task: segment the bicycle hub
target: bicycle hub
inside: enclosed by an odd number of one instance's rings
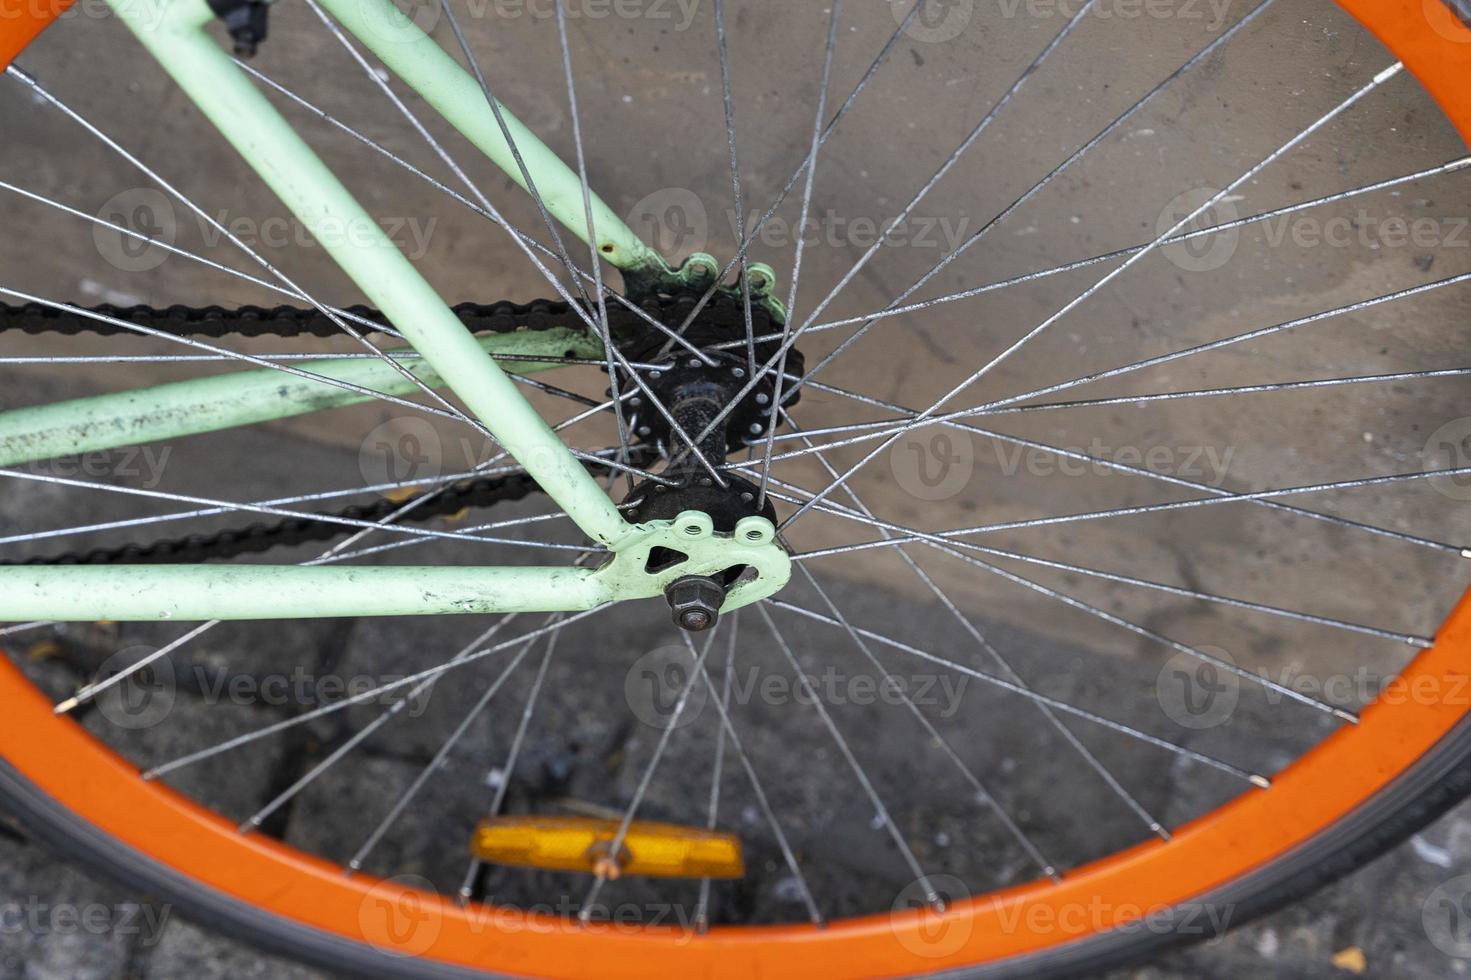
[[[756,515],[777,522],[770,500],[758,507],[759,487],[747,480],[721,468],[728,454],[765,435],[771,420],[771,403],[775,396],[775,378],[766,378],[748,387],[749,371],[745,357],[716,352],[710,365],[693,356],[683,356],[651,373],[649,388],[670,416],[640,420],[636,431],[643,437],[655,436],[671,463],[660,475],[673,483],[645,481],[627,498],[629,519],[641,521],[670,520],[686,510],[697,510],[709,515],[717,532],[732,534],[738,521]],[[746,569],[739,564],[714,575],[685,576],[672,582],[664,591],[676,626],[695,633],[715,627],[727,590]],[[652,573],[674,568],[688,556],[667,547],[651,553],[647,570]],[[636,396],[629,405],[641,409],[646,401]],[[686,439],[691,440],[703,459],[697,457]]]

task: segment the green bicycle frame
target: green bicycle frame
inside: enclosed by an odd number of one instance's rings
[[[422,358],[411,370],[428,384],[447,386],[581,530],[613,557],[599,568],[505,568],[238,566],[0,567],[0,620],[63,619],[230,619],[579,610],[622,599],[656,596],[675,578],[745,566],[756,571],[731,589],[725,607],[736,608],[777,591],[790,575],[789,561],[768,520],[747,517],[729,534],[714,531],[707,516],[691,510],[670,521],[631,524],[492,358],[491,353],[599,356],[602,346],[572,326],[556,337],[530,331],[477,339],[205,29],[215,17],[205,0],[109,0],[114,12]],[[320,361],[301,364],[310,379],[257,370],[0,413],[0,466],[263,421],[353,402],[371,396],[331,383],[335,381],[386,394],[406,393],[413,386],[382,361]],[[320,0],[333,16],[493,161],[525,187],[524,180],[479,83],[388,0]],[[549,213],[588,242],[581,179],[505,109],[502,114]],[[595,194],[591,200],[598,252],[619,268],[636,274],[669,269]],[[647,571],[649,553],[656,546],[680,551],[688,561],[657,574]],[[342,228],[362,229],[363,234],[335,234]]]

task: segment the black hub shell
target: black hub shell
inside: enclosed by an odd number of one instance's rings
[[[673,519],[686,510],[702,511],[710,517],[716,531],[728,534],[733,532],[737,523],[748,516],[761,516],[776,524],[776,514],[769,497],[761,509],[756,506],[760,491],[756,484],[731,474],[725,474],[728,486],[721,489],[707,473],[702,476],[692,471],[680,486],[671,486],[646,481],[636,484],[624,503],[637,505],[625,512],[629,520],[640,522]]]

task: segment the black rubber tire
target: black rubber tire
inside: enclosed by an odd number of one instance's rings
[[[1359,809],[1272,864],[1248,874],[1165,915],[1150,916],[1150,928],[1117,930],[1029,956],[943,975],[985,979],[1095,977],[1106,970],[1150,959],[1167,949],[1216,936],[1218,919],[1197,914],[1202,907],[1229,911],[1223,926],[1230,929],[1299,899],[1379,857],[1471,794],[1471,718],[1469,714],[1427,754]],[[445,980],[492,976],[425,960],[408,958],[321,932],[232,899],[115,842],[35,787],[9,764],[0,759],[0,804],[38,841],[69,862],[173,906],[179,916],[321,969],[356,977],[383,977],[398,980]]]

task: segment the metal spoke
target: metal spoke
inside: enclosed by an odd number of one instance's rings
[[[179,520],[212,516],[232,512],[230,507],[212,507],[172,513],[16,534],[0,537],[0,545],[29,542],[66,536],[132,527],[149,526]],[[262,506],[282,506],[320,501],[369,493],[389,493],[407,488],[440,481],[442,477],[432,477],[340,489],[250,502]],[[472,471],[454,474],[451,480],[456,481],[472,476]],[[520,472],[520,467],[507,467],[496,472]]]
[[[798,567],[808,582],[828,609],[829,614],[840,623],[854,644],[879,674],[882,686],[886,681],[925,730],[932,744],[940,749],[957,768],[970,786],[978,802],[989,806],[1002,822],[1008,832],[1046,876],[1056,882],[1062,880],[1055,866],[1005,811],[996,797],[964,761],[949,742],[914,702],[902,685],[895,683],[892,673],[885,668],[864,639],[852,626],[807,566],[803,564]],[[1146,813],[1146,817],[1152,830],[1162,832],[1163,828]],[[991,650],[990,644],[981,638],[982,647]],[[1012,680],[1019,684],[1025,683],[1013,675]]]
[[[956,421],[952,415],[941,415],[930,420],[934,424],[942,424],[1001,442],[1099,466],[1119,472],[1161,481],[1225,498],[1235,498],[1240,495],[1233,491],[1097,456]],[[1247,502],[1278,511],[1466,557],[1471,557],[1471,549],[1300,507],[1257,495]],[[819,382],[810,382],[816,389],[912,416],[914,410],[883,400]],[[829,449],[874,437],[870,435],[823,445],[817,448]],[[810,450],[800,449],[778,455],[775,459],[791,458],[809,454]],[[731,463],[726,468],[736,469],[749,464]]]
[[[677,329],[680,336],[684,333],[718,290],[719,285],[746,256],[750,247],[799,181],[806,167],[806,159],[790,176],[775,198],[751,229],[740,236],[735,255],[725,265]],[[877,73],[912,22],[926,0],[915,0],[908,13],[882,47],[863,75],[825,127],[822,137],[823,143],[827,140],[859,95]],[[742,213],[738,218],[744,228],[745,217]],[[670,345],[666,342],[663,352],[667,353]]]
[[[368,79],[377,87],[438,157],[480,203],[481,207],[512,234],[518,242],[529,238],[502,217],[479,187],[393,90],[384,76],[378,73],[337,24],[315,0],[306,0],[307,5],[360,68]],[[532,256],[532,261],[558,292],[563,292],[561,281]]]
[[[148,655],[102,681],[82,687],[72,696],[57,704],[54,710],[57,714],[67,713],[82,703],[93,699],[106,688],[118,683],[164,657],[184,643],[219,625],[222,621],[217,619],[205,622],[180,639]],[[310,566],[333,563],[360,556],[363,552],[336,554],[330,549],[317,558],[301,562],[302,566]],[[385,527],[400,516],[405,508],[400,508],[369,529]],[[580,565],[585,559],[587,549],[579,549],[585,551],[573,565]],[[483,538],[477,540],[491,540]],[[381,549],[367,549],[373,551]]]
[[[720,64],[724,120],[727,139],[735,214],[743,229],[745,212],[737,149],[733,103],[731,91],[731,77],[723,0],[714,0],[713,14],[716,32],[718,58]],[[752,315],[749,260],[746,250],[741,250],[737,256],[740,267],[740,279],[745,330],[747,370],[752,373],[756,370],[754,331]],[[708,879],[704,880],[702,897],[708,894]]]
[[[411,409],[463,422],[463,415],[388,394],[373,389],[295,368],[288,365],[233,351],[187,337],[130,322],[68,303],[52,300],[6,287],[0,286],[0,294],[73,314],[83,318],[106,323],[140,334],[224,356],[260,367],[268,368],[320,384],[326,385]]]
[[[944,911],[944,901],[922,869],[873,784],[854,754],[850,745],[833,720],[824,703],[805,674],[785,638],[762,603],[757,603],[755,607],[794,673],[808,701],[818,713],[824,726],[840,751],[909,869],[922,889],[927,903],[937,911]]]
[[[922,424],[945,404],[975,383],[1022,348],[1033,339],[1160,246],[1164,240],[1180,231],[1228,195],[1399,73],[1404,66],[1397,61],[1376,75],[1372,80],[1298,133],[1147,245],[1124,261],[996,355],[920,413],[903,429],[891,436],[782,522],[782,528],[790,525],[894,442],[906,431]]]
[[[1097,381],[1120,376],[1173,361],[1283,332],[1341,315],[1353,314],[1401,299],[1422,294],[1471,280],[1471,273],[1464,273],[1427,283],[1406,288],[1220,339],[1137,361],[1118,367],[1097,372],[987,403],[965,411],[966,415],[984,414],[1012,404]]]
[[[97,215],[90,214],[43,195],[0,180],[0,188],[9,191],[27,199],[111,230],[224,273],[228,275],[280,294],[300,299],[299,294],[284,286],[230,267],[199,254],[109,221]],[[346,311],[334,309],[335,314],[344,315]],[[360,356],[373,356],[368,353]]]
[[[0,636],[5,636],[27,631],[43,627],[58,625],[57,621],[33,621],[31,622],[16,624],[0,627]]]
[[[486,814],[491,819],[499,814],[505,801],[529,724],[535,712],[548,669],[561,633],[552,633],[548,638],[548,643],[531,686],[501,772],[492,801]],[[463,906],[472,896],[475,879],[484,863],[477,857],[471,857],[462,884],[457,893],[457,901]],[[493,772],[486,775],[488,783]]]
[[[1085,0],[1060,31],[1049,41],[1008,90],[991,108],[935,173],[895,218],[890,221],[874,243],[796,330],[783,333],[783,340],[774,354],[751,377],[732,400],[714,418],[695,439],[699,441],[712,432],[779,362],[783,362],[788,351],[815,321],[822,311],[865,265],[884,243],[894,228],[898,226],[973,144],[1005,105],[1021,90],[1027,80],[1082,21],[1097,0]]]
[[[555,10],[571,119],[577,165],[583,201],[591,268],[594,279],[594,293],[597,298],[597,311],[603,337],[607,339],[606,362],[620,451],[620,460],[626,462],[629,457],[628,429],[620,398],[616,359],[612,352],[613,348],[602,279],[602,265],[599,254],[589,181],[567,33],[564,0],[556,0]],[[627,482],[630,494],[635,486],[630,475]],[[487,88],[485,97],[494,105]],[[440,0],[447,9],[448,0]],[[570,258],[567,265],[571,272]]]
[[[893,529],[909,534],[914,540],[931,546],[975,566],[980,567],[1119,626],[1200,659],[1210,661],[1229,671],[1273,690],[1278,693],[1346,721],[1357,721],[1356,715],[1258,675],[1227,661],[1186,645],[1075,598],[955,550],[959,548],[986,552],[991,550],[888,524]],[[873,522],[856,511],[829,502],[822,505],[823,512],[867,523]],[[1419,639],[1399,634],[1389,634],[1390,638],[1404,643],[1411,639],[1419,646]],[[801,498],[783,498],[795,502]]]
[[[1400,632],[1209,592],[1177,586],[1001,549],[982,546],[971,542],[951,540],[945,543],[960,549],[1101,579],[1169,593],[1183,597],[1230,606],[1362,634],[1422,648],[1433,645],[1433,637]],[[911,542],[936,543],[954,532],[941,532],[934,534],[917,534],[902,538],[889,537],[856,545],[814,550],[792,555],[794,561],[810,561],[818,558],[877,548],[896,547],[901,555],[905,553],[902,546]],[[886,524],[880,525],[886,536],[898,526]],[[865,508],[864,514],[872,521],[872,516]]]
[[[449,1],[440,0],[440,6],[463,54],[495,119],[545,227],[551,237],[557,254],[568,274],[569,279],[585,303],[591,305],[575,269],[575,265],[538,189],[516,141],[505,119],[500,103],[494,96]],[[597,274],[596,238],[590,235],[590,242],[594,250],[593,270]],[[555,1],[559,24],[562,20],[562,0]],[[575,103],[574,99],[573,113],[575,126]]]
[[[242,833],[249,833],[259,828],[269,816],[296,796],[357,747],[399,715],[417,699],[431,691],[438,678],[431,678],[401,696],[379,714],[251,816],[241,823],[237,829]],[[516,618],[520,614],[513,613],[505,616],[464,647],[451,660],[462,659],[481,644],[489,641],[497,632]]]
[[[612,867],[599,866],[579,910],[578,919],[585,923],[590,920],[594,903],[608,879],[616,876],[616,862],[623,849],[626,836],[682,716],[699,675],[703,668],[718,631],[712,631],[695,660],[694,667],[682,689],[630,801],[624,811],[617,830],[607,850],[607,860]]]
[[[942,304],[958,301],[1013,286],[1037,281],[1131,255],[1147,247],[1149,243],[1140,243],[1060,265],[912,303],[813,325],[808,332],[813,333],[927,310]],[[1463,169],[1471,165],[1471,156],[1465,156],[1440,165],[1245,217],[1235,219],[1170,237],[1162,245],[1181,244],[1355,197]],[[775,339],[780,335],[770,334],[756,339],[761,342]],[[806,377],[796,385],[805,383]]]
[[[726,737],[725,726],[721,723],[717,727],[715,751],[711,774],[711,785],[707,810],[706,829],[713,832],[717,828],[725,753]],[[729,709],[738,633],[739,610],[734,610],[728,618],[728,641],[722,679],[720,698],[725,709]],[[707,875],[701,878],[698,900],[692,919],[697,932],[704,933],[708,931],[712,879]]]
[[[438,665],[358,693],[285,720],[268,725],[173,759],[150,769],[142,774],[145,779],[157,779],[169,773],[351,706],[464,666],[529,640],[567,627],[605,610],[609,606],[605,605],[593,609],[571,614],[554,624],[537,628],[522,635],[474,652],[458,660]]]
[[[174,647],[169,647],[153,653],[114,675],[102,683],[85,686],[71,697],[58,704],[54,710],[58,713],[66,713],[112,684],[117,683],[167,654]],[[407,502],[369,528],[357,532],[349,538],[349,542],[358,540],[371,531],[389,526],[405,513],[441,491],[442,487]],[[331,563],[354,557],[359,553],[338,554],[344,544],[340,543],[324,551],[318,558],[303,562],[302,566]],[[191,638],[219,625],[222,620],[211,620],[201,625],[197,630],[190,634]],[[577,564],[584,559],[579,557]]]
[[[864,628],[854,627],[861,635],[895,649],[973,677],[983,682],[1046,704],[1056,709],[1086,720],[1139,741],[1230,774],[1263,789],[1270,787],[1270,780],[1265,776],[1242,769],[1232,764],[1149,734],[1126,724],[1114,721],[1090,711],[1027,689],[998,677],[952,661],[911,645]],[[831,617],[780,599],[766,599],[764,603],[840,629],[842,624]]]
[[[1350,385],[1471,376],[1471,367],[1411,371],[1323,379],[1157,393],[1012,406],[982,413],[988,415],[1016,414],[1045,410],[1086,407],[1102,407],[1114,405],[1140,405],[1153,402],[1180,400],[1196,398],[1334,387]]]
[[[459,532],[395,525],[389,525],[332,514],[306,512],[269,506],[223,501],[212,498],[87,481],[71,478],[0,468],[0,477],[108,492],[128,496],[135,496],[222,509],[234,512],[256,513],[295,519],[303,519],[373,530],[387,530],[396,534],[453,540],[467,540],[466,536]],[[495,540],[495,544],[559,550],[583,551],[586,545],[534,542],[508,538]],[[481,537],[475,540],[485,542],[491,540]]]
[[[561,282],[540,260],[526,243],[526,237],[501,217],[497,222],[511,234],[513,240],[575,312],[602,340],[608,353],[618,361],[650,403],[667,421],[673,433],[686,442],[687,449],[722,487],[724,478],[618,350],[609,335],[569,293]],[[369,77],[384,93],[476,197],[485,211],[494,217],[499,214],[485,195],[443,149],[418,119],[378,74],[315,0],[305,0],[308,4]],[[490,94],[476,68],[476,74],[511,150],[524,172],[525,165],[510,135],[498,103]],[[545,216],[544,205],[527,176],[528,186]],[[693,348],[694,355],[707,363],[714,363],[708,354]],[[452,24],[457,24],[445,0],[441,0]],[[573,273],[573,285],[581,292],[580,282]],[[562,241],[546,218],[559,245]],[[565,258],[569,272],[573,267],[570,258]]]
[[[704,664],[700,663],[698,673],[704,684],[709,698],[719,713],[722,729],[732,752],[742,765],[764,816],[797,886],[811,922],[821,927],[824,920],[818,908],[792,848],[776,816],[769,799],[752,763],[731,721],[727,705],[720,695]],[[692,658],[696,658],[694,644],[688,632],[680,631],[680,635]]]
[[[758,490],[757,509],[764,507],[773,445],[772,441],[782,400],[782,390],[793,324],[806,237],[800,231],[806,227],[817,169],[817,161],[826,110],[826,102],[841,9],[841,0],[833,0],[830,13],[829,24],[820,76],[818,100],[813,126],[798,224],[799,231],[794,248],[793,267],[786,305],[786,314],[783,326],[783,341],[777,364],[775,385],[767,420],[765,445]]]
[[[1001,111],[1022,89],[1030,78],[1091,12],[1096,0],[1086,0],[1034,58],[1002,96],[998,99],[940,167],[887,226],[875,241],[814,309],[802,326],[810,326],[821,313],[867,264],[883,245],[892,232],[971,147]]]
[[[127,667],[107,677],[84,686],[73,696],[55,705],[53,710],[55,714],[65,714],[85,700],[91,700],[99,694],[138,672],[206,632],[221,621],[215,620],[206,622],[194,627],[184,634],[154,651],[135,661]]]
[[[1430,478],[1463,476],[1471,473],[1471,467],[1452,468],[1321,483],[1184,500],[990,524],[939,532],[937,536],[953,537],[1007,530],[1075,523],[1104,518],[1133,516],[1262,499],[1276,499],[1281,497],[1409,482]]]
[[[534,639],[527,641],[487,688],[451,733],[445,738],[433,757],[419,772],[347,863],[348,875],[360,870],[367,857],[397,821],[430,778],[443,767],[450,753],[514,671],[529,654],[535,643]],[[549,617],[549,622],[555,621],[555,617]]]
[[[10,66],[6,72],[30,86],[36,94],[57,108],[162,188],[217,232],[226,238],[300,298],[316,309],[367,351],[376,355],[400,375],[446,409],[449,415],[475,428],[488,438],[494,438],[481,422],[471,418],[426,384],[400,363],[386,356],[343,318],[309,294],[223,224],[96,126],[54,96],[34,79]],[[425,406],[407,402],[412,406],[423,410]]]
[[[1114,775],[1047,706],[1038,704],[1041,713],[1064,740],[1146,826],[1153,833],[1168,839],[1168,831]],[[971,620],[923,569],[902,545],[896,552],[921,582],[946,608],[977,645],[986,652],[1008,680],[1026,687],[1025,681]],[[944,746],[978,793],[989,802],[1012,835],[1049,877],[1056,879],[1056,870],[1002,808],[994,796],[986,790],[937,733],[932,731],[931,737]],[[851,629],[823,590],[806,564],[799,563],[798,567],[850,633]],[[855,508],[872,520],[874,515],[850,487],[845,487],[845,492]],[[857,635],[852,633],[855,642],[879,669],[883,669]],[[833,465],[819,452],[817,458],[822,467],[833,476],[837,475]],[[885,539],[892,539],[893,532],[881,527]]]
[[[1269,8],[1275,0],[1263,0],[1230,28],[1217,37],[1137,100],[1127,109],[996,215],[889,303],[885,310],[903,305],[904,301],[936,277],[956,259],[985,237],[988,233],[1051,184],[1054,179],[1105,140],[1160,92],[1221,49],[1235,36]],[[807,371],[804,378],[813,376],[860,339],[878,320],[874,318],[864,322],[862,326]]]
[[[397,155],[388,149],[291,90],[262,73],[246,62],[235,60],[238,66],[266,85],[289,99],[318,118],[348,135],[480,216],[495,223],[514,237],[521,247],[538,252],[551,259],[556,259],[556,253],[511,225],[493,208],[482,207]],[[702,352],[642,308],[604,284],[604,294],[656,330],[664,334],[693,354]],[[592,274],[580,269],[576,270],[584,283],[592,283]],[[585,311],[578,310],[578,315],[591,325]]]

